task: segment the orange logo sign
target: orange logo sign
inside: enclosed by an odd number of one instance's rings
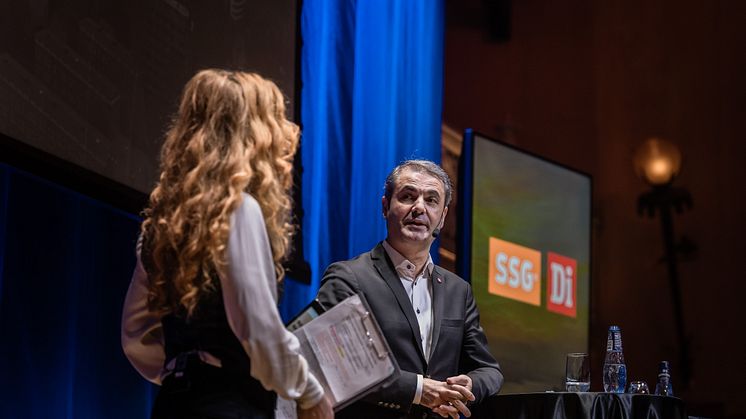
[[[547,273],[549,278],[547,282],[547,310],[571,317],[576,317],[577,283],[577,264],[576,260],[552,252],[548,252],[547,257]]]
[[[489,269],[488,292],[497,295],[537,306],[541,305],[541,252],[493,237],[489,237],[489,252],[490,256]]]

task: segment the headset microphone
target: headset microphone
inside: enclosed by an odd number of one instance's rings
[[[432,231],[432,233],[431,234],[433,238],[438,238],[439,234],[440,236],[441,229],[437,227]],[[443,223],[444,215],[442,215],[440,220],[438,224],[440,224],[439,225]]]

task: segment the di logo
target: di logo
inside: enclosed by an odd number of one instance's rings
[[[492,237],[489,238],[489,250],[490,254],[488,292],[492,294],[538,306],[541,306],[541,253],[536,250]]]
[[[547,310],[570,317],[576,317],[577,283],[577,264],[576,260],[555,253],[547,252],[547,272],[548,276],[547,287]]]

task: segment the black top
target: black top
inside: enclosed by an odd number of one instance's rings
[[[253,401],[256,406],[268,411],[273,411],[276,403],[276,393],[265,390],[260,382],[250,375],[251,361],[241,344],[229,325],[223,301],[220,283],[217,273],[212,271],[214,290],[203,293],[191,316],[186,316],[186,308],[180,307],[177,311],[163,315],[162,324],[166,359],[164,367],[180,354],[196,351],[206,352],[221,360],[222,367],[220,372],[226,376],[226,381],[236,382]],[[146,271],[151,272],[153,261],[147,240],[143,240],[141,255],[142,262]]]

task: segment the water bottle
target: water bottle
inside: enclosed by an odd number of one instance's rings
[[[603,369],[603,384],[605,392],[616,393],[624,393],[627,379],[627,371],[623,354],[620,328],[614,325],[609,327],[607,338],[607,347]]]
[[[658,379],[655,391],[656,395],[668,396],[672,396],[674,395],[672,386],[670,378],[670,370],[668,361],[661,361],[659,364]]]

